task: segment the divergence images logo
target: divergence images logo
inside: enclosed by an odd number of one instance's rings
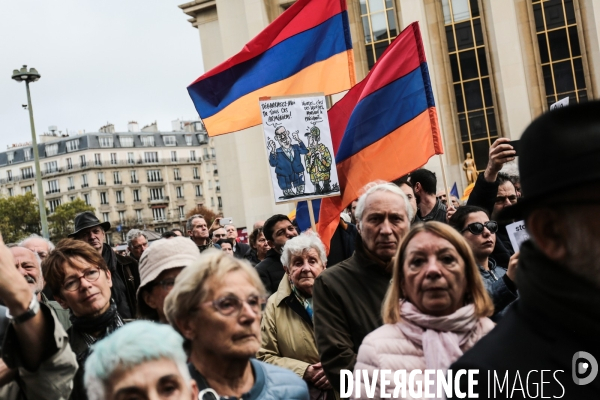
[[[589,353],[583,351],[579,351],[573,355],[572,362],[572,377],[575,384],[580,385],[586,385],[592,382],[596,377],[598,373],[598,364],[595,358]],[[588,375],[585,377],[583,376]]]

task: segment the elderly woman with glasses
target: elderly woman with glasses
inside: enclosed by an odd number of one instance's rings
[[[177,277],[173,288],[165,301],[165,313],[168,320],[186,339],[185,346],[191,356],[189,366],[192,378],[197,382],[200,392],[199,399],[218,399],[228,397],[242,398],[246,400],[269,399],[308,399],[307,385],[291,371],[258,361],[254,357],[260,347],[260,321],[266,294],[265,289],[257,273],[247,262],[231,257],[220,251],[206,250],[196,263],[185,268]]]
[[[366,373],[371,383],[377,372],[404,370],[413,377],[406,386],[411,398],[425,398],[424,393],[435,393],[438,386],[437,375],[424,377],[423,370],[440,370],[445,372],[449,366],[493,328],[495,324],[487,317],[493,313],[493,305],[484,287],[470,249],[463,237],[445,223],[432,221],[415,225],[404,239],[393,262],[393,276],[382,309],[384,325],[366,336],[359,349],[355,371],[361,370],[361,376]],[[365,393],[366,386],[360,388],[360,399],[390,397],[396,385],[392,383],[384,388],[379,385],[383,380],[376,377],[375,393]]]
[[[309,231],[287,241],[282,251],[281,261],[286,274],[279,285],[278,290],[269,299],[262,322],[262,345],[257,357],[260,360],[292,370],[307,382],[312,398],[317,398],[332,389],[321,365],[314,336],[312,296],[314,282],[324,269],[327,261],[324,245],[316,234]]]
[[[71,395],[71,399],[86,399],[85,389],[83,385],[83,366],[90,353],[91,345],[123,326],[124,322],[117,310],[117,306],[111,298],[111,274],[102,256],[91,246],[85,242],[72,239],[62,239],[43,263],[44,279],[51,288],[57,302],[64,308],[70,311],[71,328],[67,331],[71,347],[76,355],[79,368],[75,377],[73,391]]]
[[[148,249],[144,251],[140,259],[139,270],[141,283],[137,293],[137,318],[163,323],[168,323],[164,311],[164,300],[173,287],[175,279],[184,268],[198,260],[200,254],[196,245],[187,238],[176,236],[170,239],[161,239],[154,242]]]
[[[459,208],[449,220],[449,224],[462,234],[468,243],[472,251],[484,284],[494,303],[495,312],[491,319],[498,321],[506,307],[518,298],[517,287],[515,282],[518,254],[517,252],[511,257],[507,268],[497,265],[496,261],[491,256],[497,244],[496,232],[498,231],[498,222],[490,220],[488,213],[484,209],[474,206],[464,206]]]

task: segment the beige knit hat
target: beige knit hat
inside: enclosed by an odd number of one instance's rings
[[[170,239],[162,239],[154,241],[143,253],[139,263],[140,285],[136,294],[138,304],[138,308],[141,312],[148,307],[143,300],[141,294],[142,288],[154,281],[163,271],[175,268],[186,267],[199,259],[200,253],[198,248],[193,241],[185,237],[175,237]]]

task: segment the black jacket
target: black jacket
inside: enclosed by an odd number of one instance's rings
[[[113,284],[111,290],[111,294],[116,303],[119,314],[126,319],[131,319],[135,317],[135,312],[137,305],[136,293],[140,283],[138,264],[132,257],[117,255],[108,244],[104,244],[102,255],[111,273]]]
[[[437,198],[436,204],[432,210],[429,214],[425,216],[421,216],[421,211],[417,209],[417,214],[415,217],[415,222],[420,221],[426,222],[429,221],[436,221],[444,223],[447,223],[447,219],[446,217],[447,213],[447,209],[445,205]]]
[[[522,245],[517,273],[520,297],[509,309],[497,327],[452,365],[451,369],[479,369],[478,386],[479,398],[488,398],[488,372],[493,381],[494,372],[501,382],[507,374],[509,391],[505,390],[501,392],[497,385],[495,398],[512,398],[525,398],[534,398],[536,388],[543,380],[543,398],[584,399],[600,399],[600,376],[587,385],[575,385],[573,378],[573,367],[579,364],[577,353],[583,351],[591,354],[595,359],[596,365],[600,358],[600,291],[594,284],[569,272],[566,267],[548,260],[529,240]],[[511,391],[514,385],[530,391],[528,397],[521,390]],[[466,388],[466,382],[462,382],[462,387]],[[547,371],[541,376],[541,370]],[[586,361],[593,366],[594,362]]]
[[[271,294],[276,292],[281,281],[285,273],[281,260],[281,254],[274,249],[270,249],[267,253],[265,259],[256,265],[256,269],[268,293]]]
[[[346,223],[341,218],[339,224],[334,233],[330,243],[330,251],[327,257],[327,267],[331,267],[351,257],[355,249],[355,243],[358,232],[356,226],[350,223]]]
[[[234,246],[234,257],[238,258],[239,259],[244,259],[245,255],[250,252],[250,247],[249,245],[244,243],[236,242]]]

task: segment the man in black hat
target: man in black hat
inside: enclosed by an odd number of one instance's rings
[[[453,371],[461,369],[479,369],[477,391],[486,398],[535,398],[538,391],[545,398],[586,399],[600,399],[600,379],[597,375],[600,356],[600,219],[600,102],[595,101],[548,112],[533,122],[522,135],[519,164],[523,200],[501,211],[500,218],[523,218],[531,238],[521,246],[516,279],[519,285],[520,298],[508,311],[498,326],[452,366]],[[507,385],[499,389],[506,378]]]
[[[77,215],[75,219],[75,231],[68,236],[88,243],[98,251],[102,256],[112,274],[113,285],[111,290],[113,298],[117,304],[119,314],[125,319],[135,318],[136,302],[136,292],[140,282],[138,267],[138,263],[130,257],[122,256],[115,253],[109,245],[105,243],[105,232],[110,229],[111,225],[108,221],[101,223],[92,211],[86,211]]]

